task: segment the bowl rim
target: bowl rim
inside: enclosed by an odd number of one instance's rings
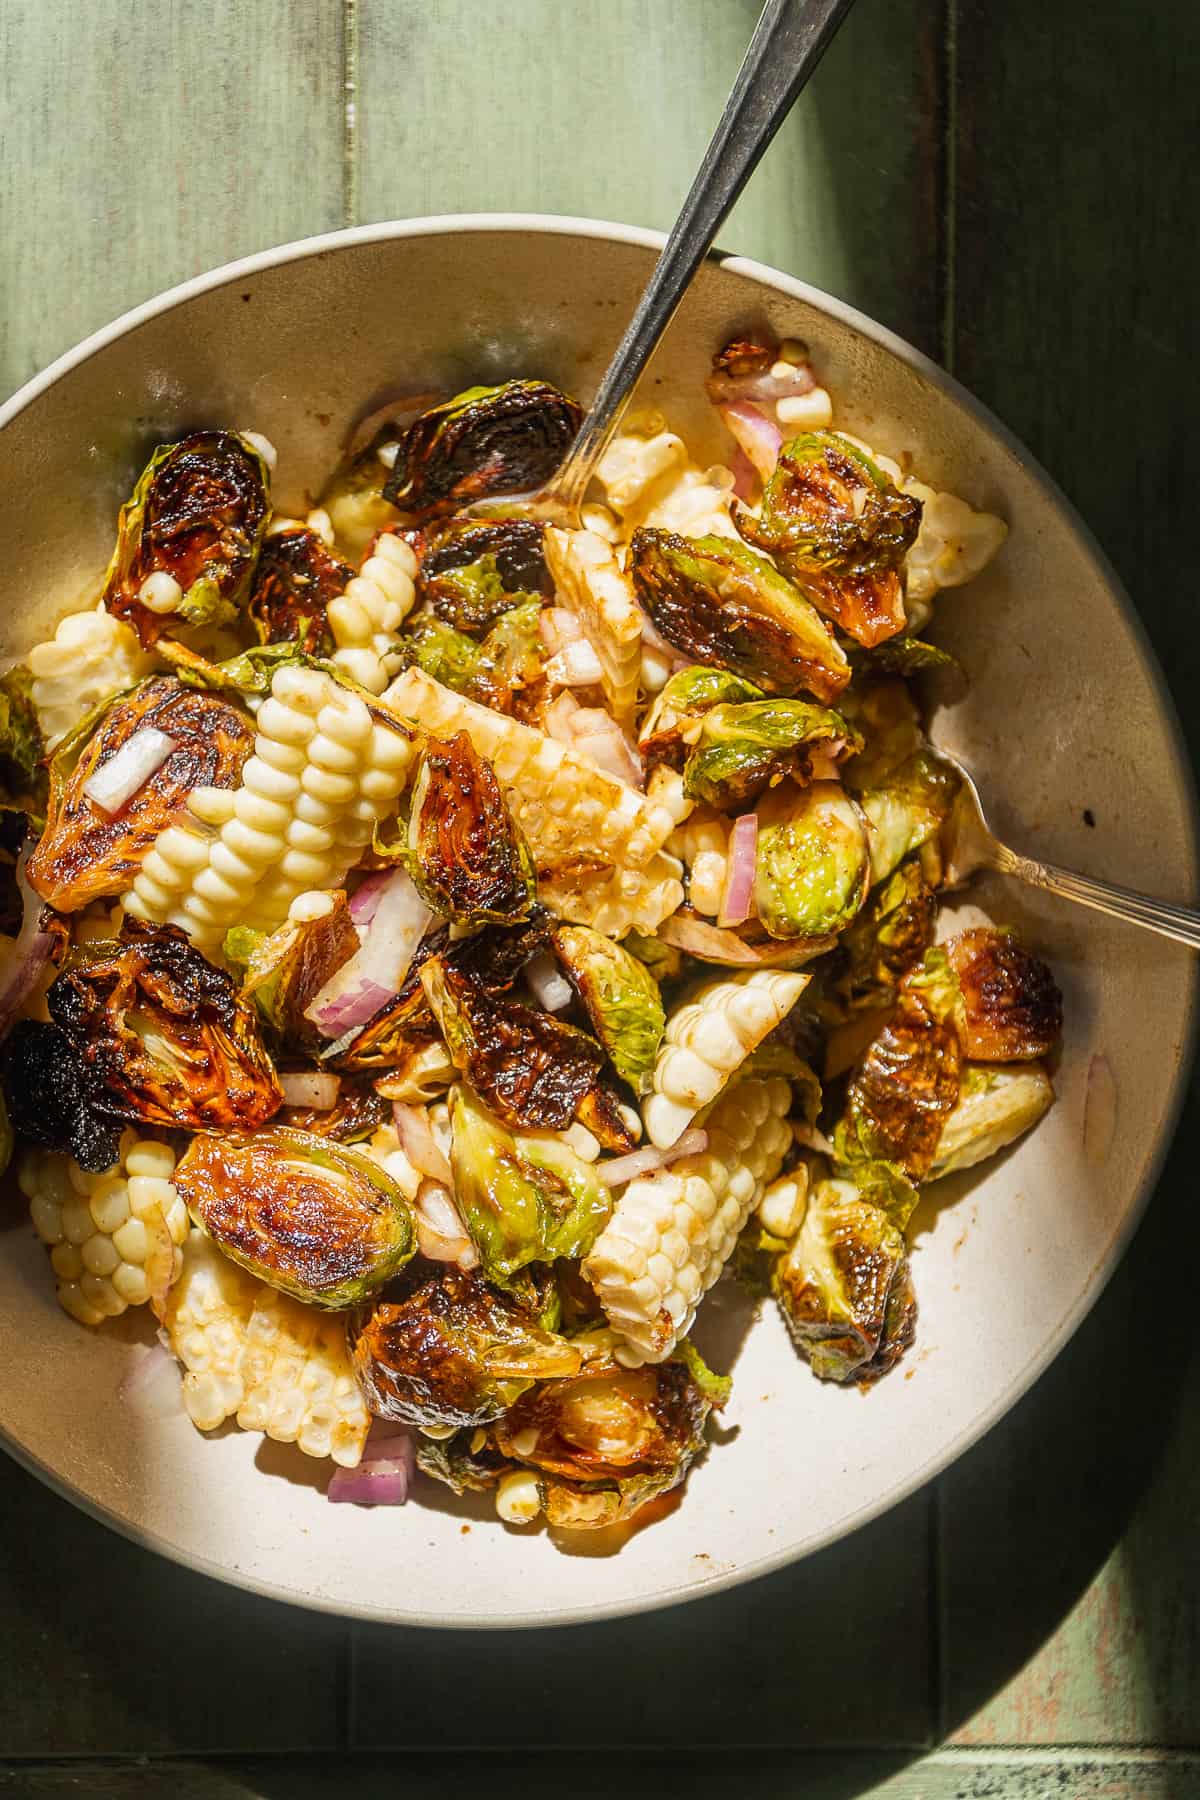
[[[565,1611],[444,1617],[400,1613],[287,1588],[189,1551],[148,1529],[121,1518],[71,1485],[0,1427],[0,1448],[55,1492],[123,1537],[201,1574],[276,1601],[347,1618],[426,1629],[499,1630],[577,1625],[660,1610],[756,1581],[827,1547],[912,1496],[985,1436],[1027,1393],[1064,1348],[1105,1289],[1142,1218],[1178,1128],[1196,1054],[1200,1012],[1194,963],[1190,968],[1188,1009],[1162,1128],[1137,1178],[1131,1201],[1071,1311],[1015,1376],[1002,1396],[927,1461],[798,1550],[783,1548],[676,1589],[652,1591],[635,1601],[601,1602]],[[1200,864],[1200,811],[1196,783],[1177,707],[1143,622],[1116,571],[1088,525],[1050,475],[1000,419],[948,372],[906,340],[846,302],[767,264],[716,247],[706,259],[829,315],[897,358],[971,416],[1043,490],[1062,517],[1095,576],[1116,601],[1168,732],[1183,807],[1189,881],[1195,894]],[[417,237],[502,233],[589,238],[660,252],[667,234],[654,229],[585,217],[527,212],[487,212],[420,216],[343,228],[292,241],[231,261],[175,285],[121,314],[62,354],[0,404],[1,432],[39,397],[103,349],[159,315],[240,279],[356,246]]]

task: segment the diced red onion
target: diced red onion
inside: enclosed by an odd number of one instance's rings
[[[145,727],[132,734],[113,756],[96,768],[83,787],[83,794],[110,817],[117,814],[157,771],[177,747],[176,741],[155,727]]]
[[[434,1181],[449,1186],[452,1182],[451,1168],[448,1160],[435,1139],[425,1107],[409,1105],[397,1101],[393,1103],[394,1122],[400,1147],[414,1168]]]
[[[138,1352],[135,1362],[122,1381],[118,1391],[118,1398],[140,1416],[146,1418],[165,1418],[177,1416],[183,1412],[181,1373],[174,1357],[157,1341],[152,1347]]]
[[[752,913],[757,854],[758,824],[757,814],[753,812],[739,816],[735,821],[730,836],[727,857],[727,873],[718,916],[718,928],[737,927],[746,921]]]
[[[388,1420],[375,1420],[372,1425],[362,1452],[359,1466],[368,1465],[381,1461],[407,1463],[411,1469],[415,1468],[415,1441],[410,1427]]]
[[[382,869],[368,874],[349,899],[349,909],[352,921],[361,929],[369,925],[375,914],[392,873],[391,869]]]
[[[738,444],[762,479],[767,480],[775,468],[783,438],[780,428],[754,405],[746,400],[719,407],[720,415]]]
[[[391,870],[377,901],[359,950],[340,968],[316,996],[304,1013],[326,1037],[335,1038],[353,1026],[367,1023],[400,989],[421,939],[434,915],[421,899],[405,869]]]
[[[329,1111],[337,1105],[341,1079],[336,1074],[319,1072],[284,1072],[279,1075],[279,1082],[283,1092],[285,1104],[292,1107],[315,1111]]]
[[[540,952],[524,966],[523,974],[539,1004],[550,1013],[560,1011],[570,1004],[574,991],[549,952]]]
[[[551,657],[568,645],[581,640],[584,634],[576,616],[566,608],[552,607],[543,610],[539,616],[538,623],[539,634],[546,652]]]
[[[676,1160],[703,1152],[708,1146],[708,1133],[700,1128],[691,1128],[683,1133],[672,1145],[665,1149],[645,1147],[618,1158],[597,1162],[594,1166],[598,1177],[609,1187],[624,1186],[634,1179],[667,1167]]]
[[[14,940],[0,940],[4,952],[0,968],[0,1041],[7,1035],[21,1009],[49,964],[55,941],[52,934],[41,929],[43,902],[27,881],[25,870],[33,845],[30,841],[21,852],[15,869],[24,909],[20,932]]]
[[[564,646],[545,662],[543,673],[550,682],[567,687],[594,686],[602,680],[602,668],[595,650],[587,638],[580,638]]]
[[[729,459],[728,465],[734,477],[733,493],[736,498],[745,501],[752,501],[758,493],[761,484],[756,469],[739,445],[735,445],[733,454]]]
[[[786,373],[774,373],[780,366],[778,362],[765,369],[736,376],[723,371],[715,371],[707,377],[705,385],[710,400],[719,407],[745,402],[772,403],[780,399],[807,394],[815,388],[816,381],[809,363],[789,364]]]
[[[411,1451],[409,1455],[372,1458],[369,1462],[364,1451],[364,1458],[356,1468],[336,1467],[326,1491],[326,1499],[333,1503],[346,1503],[367,1506],[403,1505],[407,1500],[415,1461]]]

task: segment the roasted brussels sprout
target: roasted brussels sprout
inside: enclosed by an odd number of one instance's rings
[[[583,418],[578,404],[544,381],[526,379],[470,388],[420,415],[403,434],[394,467],[383,489],[384,498],[404,512],[423,519],[455,512],[468,504],[493,495],[516,494],[536,489],[551,477],[562,462]]]
[[[683,972],[683,955],[679,949],[658,937],[631,930],[622,941],[623,948],[637,958],[647,968],[657,985],[677,979]]]
[[[191,790],[198,786],[234,787],[255,742],[251,723],[237,708],[212,695],[188,690],[172,677],[155,677],[105,707],[60,744],[51,760],[46,829],[28,861],[28,879],[39,895],[59,912],[75,912],[97,899],[125,892],[158,834],[180,813]],[[149,728],[165,734],[174,745],[165,759],[119,811],[109,816],[84,791],[89,781],[138,733]]]
[[[265,1282],[305,1302],[328,1309],[345,1309],[371,1296],[413,1256],[417,1240],[410,1210],[398,1186],[371,1157],[353,1147],[305,1132],[276,1126],[247,1135],[196,1135],[174,1173],[173,1180],[195,1223],[207,1231],[223,1252]]]
[[[839,700],[839,709],[858,730],[860,741],[856,754],[847,762],[844,777],[847,786],[860,793],[883,787],[926,743],[913,693],[902,679],[892,677],[853,682]]]
[[[451,1094],[452,1149],[451,1160],[457,1201],[487,1278],[507,1284],[520,1269],[533,1262],[551,1262],[560,1257],[580,1258],[586,1255],[612,1211],[612,1194],[593,1169],[559,1140],[548,1137],[514,1136],[463,1083]]]
[[[597,1529],[627,1520],[650,1501],[680,1484],[704,1442],[705,1426],[712,1404],[684,1361],[674,1360],[630,1371],[610,1362],[571,1378],[540,1383],[524,1395],[489,1432],[500,1454],[537,1471],[543,1507],[551,1528]]]
[[[869,895],[867,903],[839,940],[844,965],[837,979],[837,990],[842,1003],[852,1011],[871,1010],[889,1003],[902,977],[921,960],[934,937],[937,908],[936,895],[925,879],[918,857],[909,857]]]
[[[608,1080],[605,1053],[594,1038],[542,1011],[489,991],[443,957],[430,958],[420,969],[421,981],[456,1068],[505,1124],[520,1128],[564,1130],[577,1118],[608,1148],[630,1150],[634,1140],[620,1113],[618,1099]]]
[[[0,676],[0,812],[20,812],[39,822],[44,818],[47,804],[47,774],[43,765],[44,745],[36,707],[32,697],[32,677],[26,665],[17,664]]]
[[[510,923],[528,918],[536,900],[537,876],[529,850],[511,815],[495,773],[475,749],[466,731],[448,740],[428,738],[413,782],[409,818],[409,867],[414,881],[428,906],[459,924]]]
[[[690,538],[644,526],[633,533],[628,566],[641,602],[664,637],[694,660],[729,670],[771,694],[789,695],[805,689],[826,703],[833,700],[850,678],[848,661],[819,615],[803,595],[766,560],[736,541],[716,536]]]
[[[928,748],[921,748],[892,774],[886,784],[859,793],[859,799],[870,826],[872,884],[884,881],[904,859],[937,836],[950,813],[960,782],[956,771]],[[847,781],[853,786],[853,762],[848,766]]]
[[[236,619],[248,589],[269,516],[269,475],[262,457],[242,438],[228,431],[201,431],[155,451],[120,514],[116,548],[107,574],[103,598],[107,610],[131,623],[144,646],[152,644],[173,621],[219,625]],[[177,604],[163,612],[145,603],[142,584],[158,573],[170,577],[182,592]]]
[[[501,613],[481,643],[431,614],[421,614],[410,621],[398,647],[410,667],[416,665],[444,685],[498,711],[510,711],[514,694],[537,679],[541,669],[538,627],[542,603],[535,598]]]
[[[746,540],[771,553],[817,607],[860,643],[871,647],[901,631],[905,624],[901,567],[921,525],[922,502],[897,490],[863,451],[836,432],[824,431],[798,436],[784,445],[764,490],[760,516],[740,507],[734,521]]]
[[[794,1341],[818,1377],[822,1380],[872,1382],[891,1369],[914,1339],[916,1307],[904,1234],[881,1209],[868,1203],[849,1180],[825,1180],[811,1190],[804,1222],[789,1251],[776,1263],[771,1285]]]
[[[1054,1101],[1054,1091],[1048,1075],[1039,1063],[1010,1066],[967,1064],[963,1070],[958,1102],[945,1119],[928,1176],[930,1180],[975,1166],[1010,1145],[1038,1122]]]
[[[334,1106],[324,1109],[285,1106],[277,1116],[276,1123],[294,1130],[334,1139],[341,1143],[359,1143],[368,1140],[380,1125],[390,1123],[393,1115],[392,1104],[371,1086],[343,1079]]]
[[[380,1418],[433,1428],[477,1426],[498,1418],[538,1380],[575,1375],[583,1365],[583,1353],[565,1339],[545,1330],[510,1296],[496,1290],[480,1274],[445,1265],[424,1279],[407,1279],[402,1297],[377,1303],[366,1319],[352,1329],[354,1369],[371,1413]]]
[[[186,1129],[256,1129],[273,1116],[283,1096],[251,1010],[236,998],[232,978],[206,961],[181,931],[169,926],[149,926],[128,918],[119,941],[85,942],[70,953],[46,997],[52,1021],[65,1033],[88,1072],[99,1109],[117,1117]]]
[[[69,1154],[85,1170],[96,1174],[107,1170],[118,1162],[122,1127],[98,1108],[94,1080],[68,1037],[56,1025],[19,1019],[6,1040],[2,1055],[3,1081],[11,1129],[25,1141]]]
[[[838,713],[801,700],[779,698],[716,705],[701,720],[698,742],[689,755],[684,770],[684,790],[690,797],[722,809],[745,804],[788,775],[801,783],[811,779],[811,752],[819,749],[826,763],[836,759],[855,743],[851,729]]]
[[[852,654],[852,661],[859,666],[865,666],[871,673],[892,674],[907,678],[942,669],[957,669],[959,665],[953,655],[941,647],[906,633],[883,640],[870,650]]]
[[[544,524],[527,518],[452,519],[433,536],[421,563],[417,589],[437,616],[461,632],[477,635],[485,634],[501,615],[526,599],[552,596],[555,589],[544,559]]]
[[[764,700],[767,696],[755,684],[725,670],[700,664],[679,670],[669,678],[649,708],[639,734],[637,748],[647,770],[664,761],[681,767],[689,747],[698,742],[701,721],[706,713],[716,706]]]
[[[769,792],[758,805],[759,828],[754,900],[758,919],[774,939],[820,939],[844,927],[864,903],[869,883],[869,853],[867,831],[859,808],[836,782],[819,782],[804,790],[788,786]]]
[[[515,1466],[501,1454],[479,1428],[468,1427],[455,1432],[448,1438],[417,1436],[416,1463],[422,1473],[445,1484],[457,1495],[491,1490]]]
[[[618,1074],[640,1094],[648,1091],[657,1051],[665,1028],[665,1015],[658,985],[648,968],[620,943],[585,925],[558,926],[554,934],[554,951],[586,1008],[592,1027]]]
[[[261,645],[293,641],[307,656],[322,657],[332,654],[335,644],[326,619],[329,603],[343,593],[356,570],[331,550],[317,533],[305,526],[274,533],[265,539],[257,563],[248,612]]]
[[[1009,932],[992,928],[978,928],[962,932],[948,941],[945,948],[962,996],[957,1018],[965,1055],[983,1062],[1008,1062],[1039,1058],[1053,1050],[1062,1030],[1062,996],[1046,964],[1026,950]]]
[[[325,1041],[305,1015],[306,1009],[329,980],[360,949],[359,935],[353,923],[345,893],[341,889],[327,895],[328,905],[316,916],[298,922],[290,919],[270,935],[237,926],[227,932],[223,947],[226,961],[242,968],[241,997],[253,1003],[264,1026],[281,1041],[295,1048],[317,1047]]]

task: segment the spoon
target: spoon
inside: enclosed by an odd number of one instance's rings
[[[571,527],[578,525],[582,499],[592,476],[625,411],[637,383],[725,219],[851,7],[853,0],[767,0],[706,154],[632,318],[612,358],[564,462],[543,490],[517,502],[522,513]],[[511,516],[515,505],[511,498],[501,502],[483,502],[470,510],[484,514],[496,506]]]
[[[962,781],[944,833],[946,882],[954,887],[982,868],[1012,875],[1025,883],[1193,947],[1200,948],[1200,911],[1152,898],[1136,891],[1021,856],[1002,843],[988,827],[979,790],[969,770],[954,756],[937,745],[937,755],[956,770]]]

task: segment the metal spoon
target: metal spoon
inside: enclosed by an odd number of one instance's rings
[[[540,493],[519,502],[523,512],[570,526],[577,525],[583,496],[599,461],[617,427],[641,375],[728,214],[850,8],[854,0],[767,0],[721,117],[698,172],[636,310],[614,354],[564,463]],[[484,503],[472,510],[486,512],[495,503],[511,514],[514,500]]]
[[[980,793],[970,771],[954,756],[937,745],[937,755],[955,769],[963,780],[944,833],[947,884],[958,885],[979,869],[989,869],[1014,876],[1027,884],[1200,949],[1200,911],[1148,897],[1138,892],[1019,855],[997,839],[987,824]]]

